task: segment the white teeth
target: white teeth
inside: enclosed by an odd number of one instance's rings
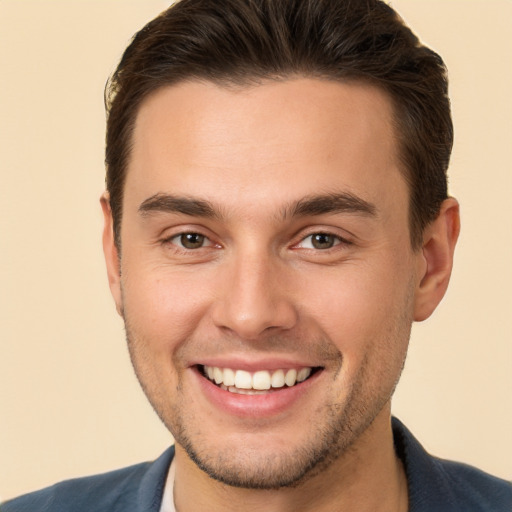
[[[265,391],[261,390],[247,389],[240,389],[232,386],[226,389],[231,393],[249,395],[254,395],[265,394]]]
[[[241,370],[237,370],[235,374],[235,385],[237,388],[246,389],[251,389],[252,387],[252,377],[250,373],[246,371]]]
[[[308,378],[310,376],[311,372],[311,368],[303,368],[297,372],[297,382],[302,382]]]
[[[242,370],[235,370],[227,368],[204,366],[205,375],[223,389],[244,394],[260,394],[252,391],[263,392],[272,388],[281,388],[285,386],[290,387],[305,380],[311,375],[312,367],[294,368],[285,370],[279,369],[271,372],[266,370],[262,370],[252,373]]]
[[[252,377],[252,387],[257,390],[266,390],[270,389],[271,385],[271,379],[270,375],[268,371],[256,371]]]
[[[285,381],[286,385],[290,387],[294,385],[296,383],[297,375],[297,370],[293,369],[289,369],[291,370],[288,370],[285,376]]]
[[[234,386],[235,384],[235,372],[231,369],[227,368],[225,369],[224,370],[224,377],[223,381],[226,386]]]
[[[214,367],[213,375],[216,384],[219,384],[223,382],[223,372],[220,368],[216,367]]]
[[[272,374],[271,383],[272,387],[275,388],[279,388],[284,386],[285,384],[285,378],[284,371],[282,370],[277,370]]]

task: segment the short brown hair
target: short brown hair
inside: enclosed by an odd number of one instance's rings
[[[394,102],[396,129],[403,172],[410,189],[410,230],[412,247],[421,247],[423,229],[437,217],[442,202],[447,196],[447,171],[453,140],[446,69],[440,56],[423,45],[393,9],[380,0],[181,0],[166,10],[136,34],[106,86],[105,97],[108,118],[106,140],[106,184],[110,197],[116,241],[119,247],[123,192],[134,124],[141,103],[150,93],[163,86],[191,79],[206,80],[222,84],[256,84],[266,79],[283,79],[295,75],[333,80],[358,80],[371,83],[386,91]]]

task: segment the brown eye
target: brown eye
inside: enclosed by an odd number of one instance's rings
[[[200,248],[204,246],[206,237],[198,233],[184,233],[179,236],[179,244],[183,247],[187,249],[195,249]]]
[[[338,238],[330,234],[324,233],[316,233],[311,236],[311,245],[316,249],[328,249],[333,247],[337,242]]]

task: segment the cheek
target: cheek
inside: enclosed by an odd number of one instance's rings
[[[360,361],[364,356],[364,352],[370,349],[379,350],[379,346],[400,343],[404,336],[396,331],[402,331],[412,319],[411,288],[407,269],[399,266],[394,262],[395,268],[385,264],[385,260],[380,260],[376,265],[348,265],[342,268],[336,268],[323,278],[324,286],[320,293],[308,294],[304,303],[309,315],[314,317],[327,336],[346,357],[350,356]],[[311,280],[311,286],[316,285],[318,290],[319,276]]]
[[[145,268],[138,263],[136,270],[128,269],[124,272],[122,280],[123,301],[125,321],[129,322],[132,330],[137,336],[145,339],[150,342],[155,351],[158,346],[165,348],[178,345],[188,338],[197,326],[207,307],[204,289],[199,286],[197,275],[187,272],[174,273],[164,268],[157,269]]]

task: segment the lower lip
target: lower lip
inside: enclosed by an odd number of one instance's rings
[[[299,403],[304,396],[310,392],[312,387],[324,371],[318,371],[305,381],[290,387],[276,388],[268,393],[251,395],[233,393],[221,388],[202,375],[196,367],[194,371],[200,387],[207,400],[217,408],[229,414],[240,417],[253,418],[263,418],[277,415],[285,412]]]

